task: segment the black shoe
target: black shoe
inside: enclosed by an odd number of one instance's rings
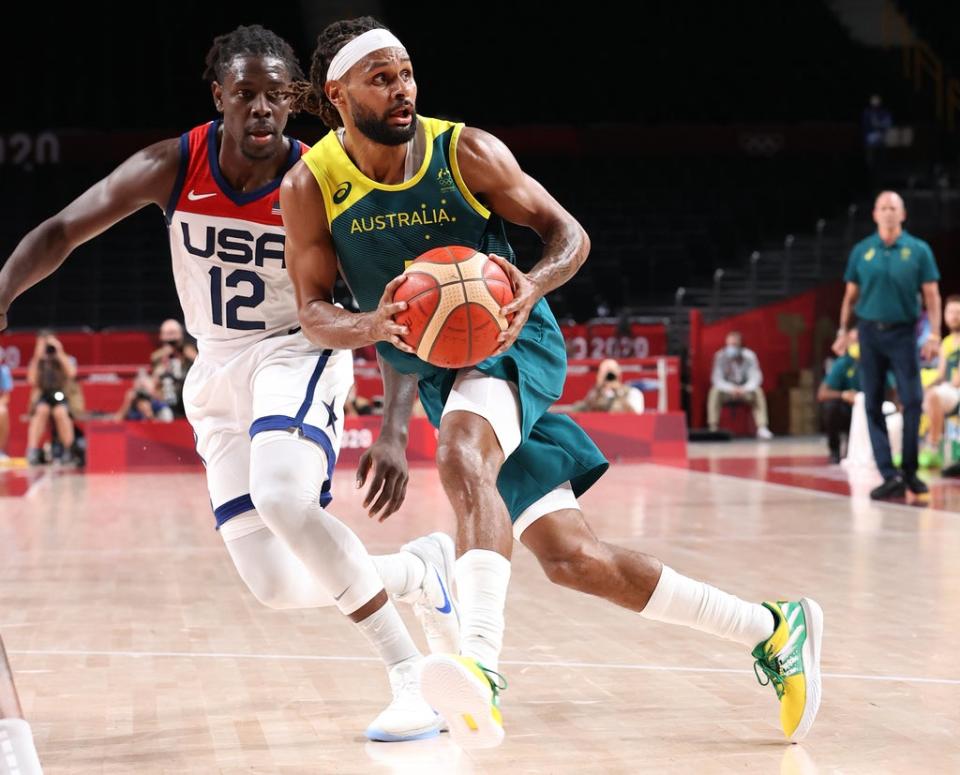
[[[928,486],[914,473],[914,474],[904,476],[904,483],[911,493],[919,495],[920,494],[925,494],[929,492]]]
[[[871,491],[870,495],[871,499],[878,500],[905,496],[907,484],[899,473],[886,479],[882,484]]]
[[[949,478],[955,478],[960,477],[960,462],[956,462],[945,468],[941,471],[941,476]]]

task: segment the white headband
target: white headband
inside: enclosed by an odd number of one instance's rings
[[[327,72],[327,81],[340,79],[356,63],[371,53],[380,49],[397,47],[405,50],[403,44],[388,29],[379,28],[368,31],[352,39],[339,50],[332,60]]]

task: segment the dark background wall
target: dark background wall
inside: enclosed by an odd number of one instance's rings
[[[922,176],[936,163],[955,165],[955,139],[927,94],[903,76],[899,51],[858,43],[825,3],[747,0],[731,4],[683,2],[592,3],[557,12],[550,4],[282,3],[142,4],[123,13],[89,4],[21,23],[4,43],[8,65],[0,123],[0,261],[4,260],[26,230],[62,206],[140,146],[215,117],[202,61],[213,37],[242,23],[262,23],[290,40],[307,70],[316,33],[335,18],[371,11],[399,35],[412,55],[420,92],[419,112],[462,120],[495,131],[508,141],[522,161],[589,228],[595,249],[582,275],[552,299],[562,313],[584,319],[601,306],[639,310],[661,303],[680,285],[742,260],[751,249],[788,231],[810,230],[818,217],[840,222],[850,201],[869,195],[875,182],[865,170],[859,129],[861,112],[870,93],[881,92],[897,120],[915,127],[914,147],[902,160]],[[14,309],[12,325],[102,326],[144,324],[177,312],[162,217],[154,209],[143,211],[76,252],[62,272],[26,294]],[[906,4],[917,29],[934,29],[937,48],[953,56],[956,31],[942,28],[931,3]],[[315,118],[291,121],[287,133],[314,142],[323,132]],[[514,232],[522,266],[536,261],[539,245],[532,234]],[[56,138],[55,162],[46,135]]]

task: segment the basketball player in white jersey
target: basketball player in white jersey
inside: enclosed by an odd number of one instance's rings
[[[6,327],[6,313],[15,297],[57,269],[73,249],[144,206],[155,203],[166,212],[175,281],[189,332],[198,340],[199,356],[184,385],[184,403],[204,463],[218,530],[242,579],[261,603],[280,609],[335,605],[355,622],[386,663],[394,699],[366,730],[370,739],[396,741],[437,735],[443,722],[420,696],[417,663],[421,656],[387,594],[413,603],[433,651],[451,651],[459,640],[458,615],[451,596],[453,546],[450,537],[436,533],[409,543],[397,554],[371,558],[354,533],[324,509],[331,498],[330,483],[343,429],[343,402],[353,381],[351,351],[317,349],[299,331],[293,288],[286,272],[278,189],[282,177],[307,148],[282,134],[290,110],[285,88],[302,73],[290,45],[261,26],[249,26],[217,38],[206,59],[215,105],[223,118],[143,149],[57,214],[26,235],[0,270],[0,330]],[[358,474],[358,488],[372,468],[374,474],[365,502],[372,516],[392,514],[404,497],[407,469],[389,439],[366,454]],[[387,308],[379,321],[379,333],[386,337],[398,330]]]

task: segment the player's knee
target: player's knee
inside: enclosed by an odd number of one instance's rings
[[[302,492],[302,486],[298,479],[297,472],[290,467],[276,467],[267,475],[251,475],[251,499],[256,509],[266,524],[276,531],[276,527],[282,527],[283,523],[295,517],[306,508],[307,502]]]
[[[45,419],[49,417],[50,413],[50,409],[49,405],[44,402],[41,402],[36,405],[34,412],[35,416],[41,419]]]
[[[448,481],[464,482],[489,480],[495,482],[499,470],[489,456],[485,456],[480,448],[470,443],[465,443],[459,439],[441,441],[438,445],[436,456],[437,467],[442,479]]]
[[[285,581],[267,574],[260,574],[253,578],[244,579],[250,591],[262,605],[275,610],[287,610],[298,607],[295,601],[295,596],[291,594]]]
[[[582,590],[590,586],[591,582],[599,576],[606,564],[604,548],[598,540],[580,542],[560,547],[538,558],[545,573],[550,581],[561,586]]]

